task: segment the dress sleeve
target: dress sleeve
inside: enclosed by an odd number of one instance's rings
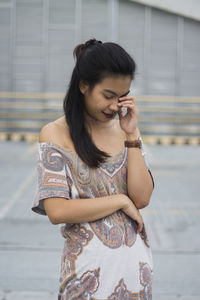
[[[67,170],[66,164],[67,164],[66,160],[63,156],[58,150],[51,146],[46,143],[38,143],[37,166],[37,185],[32,207],[31,206],[32,211],[42,215],[46,215],[45,209],[43,203],[44,198],[57,197],[62,197],[67,199],[71,199],[71,187],[72,183],[71,179]]]
[[[147,154],[145,150],[143,141],[141,137],[139,137],[139,139],[141,142],[141,149],[143,158],[146,166],[150,174],[152,181],[153,185],[153,189],[155,184],[154,182],[154,179],[150,169],[150,166],[148,161]]]

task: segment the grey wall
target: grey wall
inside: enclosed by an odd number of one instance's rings
[[[80,42],[93,37],[106,41],[111,40],[119,42],[135,58],[138,68],[134,86],[135,93],[140,94],[195,96],[200,96],[200,22],[189,19],[125,0],[113,0],[0,0],[0,91],[37,92],[65,92],[74,63],[72,53],[74,46]]]

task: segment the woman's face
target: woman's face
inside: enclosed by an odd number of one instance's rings
[[[101,83],[96,84],[92,90],[90,90],[88,85],[81,82],[80,85],[80,92],[84,95],[85,111],[86,120],[93,123],[96,121],[97,123],[104,122],[110,122],[114,118],[117,113],[119,109],[117,105],[119,97],[125,96],[129,93],[131,82],[131,76],[127,75],[119,75],[117,76],[113,76],[107,77],[100,82]]]

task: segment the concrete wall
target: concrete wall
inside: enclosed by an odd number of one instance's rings
[[[199,83],[200,75],[200,22],[161,10],[126,0],[44,0],[1,0],[0,5],[0,91],[37,92],[59,92],[64,93],[74,64],[72,53],[74,46],[78,43],[92,37],[105,41],[118,41],[134,57],[138,66],[136,78],[133,87],[136,94],[178,95],[185,96],[200,96],[200,87]]]

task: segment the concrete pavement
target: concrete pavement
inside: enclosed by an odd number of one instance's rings
[[[154,265],[153,300],[200,300],[200,241],[199,237],[200,223],[200,203],[199,198],[200,186],[199,182],[200,174],[200,146],[149,146],[145,145],[155,182],[155,189],[152,196],[150,205],[141,211],[145,222],[153,253]],[[64,240],[59,231],[59,225],[52,225],[47,217],[37,215],[30,210],[36,184],[36,144],[6,141],[0,143],[0,208],[0,300],[8,300],[13,299],[18,300],[31,299],[52,300],[57,298],[58,282],[60,267],[60,261]]]

